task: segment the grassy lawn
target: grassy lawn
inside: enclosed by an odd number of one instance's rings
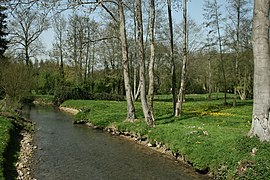
[[[4,157],[5,152],[11,137],[10,136],[10,132],[14,127],[11,122],[12,121],[7,120],[7,119],[0,116],[0,179],[4,179],[4,164],[6,160]]]
[[[182,117],[176,117],[172,116],[172,105],[169,99],[171,96],[157,96],[154,104],[155,110],[156,126],[153,128],[148,128],[144,120],[140,102],[135,102],[136,110],[136,115],[139,120],[134,123],[125,122],[126,114],[126,101],[104,101],[82,100],[69,100],[64,102],[62,106],[77,108],[87,108],[91,111],[87,113],[78,113],[77,119],[87,118],[93,124],[104,128],[110,126],[115,127],[121,131],[127,131],[146,136],[153,142],[161,142],[170,148],[171,152],[183,154],[186,160],[199,170],[210,170],[215,177],[224,179],[237,178],[267,179],[270,175],[270,143],[260,143],[256,138],[245,137],[251,126],[252,104],[252,100],[239,101],[237,107],[231,107],[232,100],[229,100],[229,106],[223,106],[223,99],[217,95],[214,101],[207,101],[207,95],[187,95],[187,101],[184,105],[183,113]],[[256,156],[251,153],[253,148],[257,149]]]

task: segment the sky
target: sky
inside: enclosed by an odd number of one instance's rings
[[[187,7],[188,5],[188,16],[194,20],[195,20],[196,23],[200,25],[204,21],[203,16],[203,8],[204,0],[188,0]],[[42,34],[41,38],[47,50],[51,49],[53,40],[54,39],[54,35],[52,31],[52,29],[50,29]],[[179,9],[179,12],[173,12],[174,21],[179,24],[180,23],[182,19],[182,14]],[[224,5],[227,3],[226,0],[218,0],[218,3],[222,5]],[[180,18],[177,18],[178,17]]]

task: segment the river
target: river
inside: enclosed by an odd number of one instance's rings
[[[108,133],[98,130],[93,129],[83,125],[72,125],[73,118],[72,116],[51,107],[45,107],[37,106],[29,108],[29,118],[35,122],[36,132],[34,136],[34,145],[38,147],[33,156],[33,162],[32,167],[34,177],[38,180],[51,180],[72,179],[76,180],[103,179],[172,179],[203,179],[197,174],[192,170],[170,159],[159,153],[144,146],[128,140],[122,137],[114,136]]]

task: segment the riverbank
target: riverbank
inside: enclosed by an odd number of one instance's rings
[[[18,159],[18,162],[16,163],[16,167],[18,175],[17,179],[22,180],[26,180],[24,179],[30,180],[34,179],[31,171],[32,157],[34,151],[37,147],[32,145],[33,139],[33,137],[31,133],[27,131],[23,130],[21,133],[22,139],[20,142],[20,151]]]
[[[264,179],[269,177],[270,161],[269,163],[270,149],[269,143],[261,143],[255,138],[247,138],[246,135],[251,125],[252,101],[243,101],[238,103],[238,107],[223,106],[223,100],[216,100],[208,101],[204,100],[194,101],[188,101],[184,105],[183,117],[179,118],[171,116],[171,102],[155,102],[155,108],[156,126],[153,128],[148,128],[144,122],[142,110],[140,108],[140,103],[135,103],[137,118],[136,122],[132,123],[124,121],[126,116],[126,111],[125,102],[104,101],[68,100],[61,105],[64,107],[82,109],[76,116],[77,120],[88,120],[94,127],[106,130],[118,135],[127,136],[139,142],[149,146],[161,152],[170,154],[179,160],[186,162],[195,168],[198,172],[207,174],[213,178],[227,179],[238,178],[255,178]]]
[[[3,113],[0,117],[0,139],[2,143],[0,145],[0,179],[33,179],[31,173],[30,164],[31,166],[31,159],[32,153],[34,148],[32,144],[32,137],[31,130],[32,126],[31,122],[24,120],[9,113]]]

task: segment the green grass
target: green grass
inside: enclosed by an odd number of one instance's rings
[[[128,131],[147,136],[150,141],[156,141],[161,142],[171,149],[172,152],[183,154],[186,160],[192,164],[197,170],[210,170],[215,177],[224,179],[239,178],[265,179],[270,176],[270,143],[261,143],[258,139],[245,137],[251,126],[252,104],[252,100],[239,101],[237,107],[231,107],[232,100],[229,100],[229,105],[224,107],[222,99],[209,101],[202,95],[189,95],[183,109],[183,114],[180,118],[172,116],[172,105],[166,97],[162,96],[157,98],[154,104],[155,110],[156,126],[153,128],[148,128],[143,118],[141,107],[139,102],[135,103],[137,117],[139,120],[134,123],[125,122],[126,114],[126,102],[103,101],[71,100],[64,102],[62,106],[77,108],[86,108],[91,110],[87,114],[80,112],[76,118],[87,118],[92,123],[103,128],[111,126],[115,127],[122,131]],[[256,156],[252,156],[251,152],[254,147],[258,149]]]
[[[0,179],[4,179],[4,165],[6,160],[5,158],[7,157],[4,157],[7,149],[8,144],[11,138],[10,133],[14,127],[10,121],[5,118],[0,116]]]

